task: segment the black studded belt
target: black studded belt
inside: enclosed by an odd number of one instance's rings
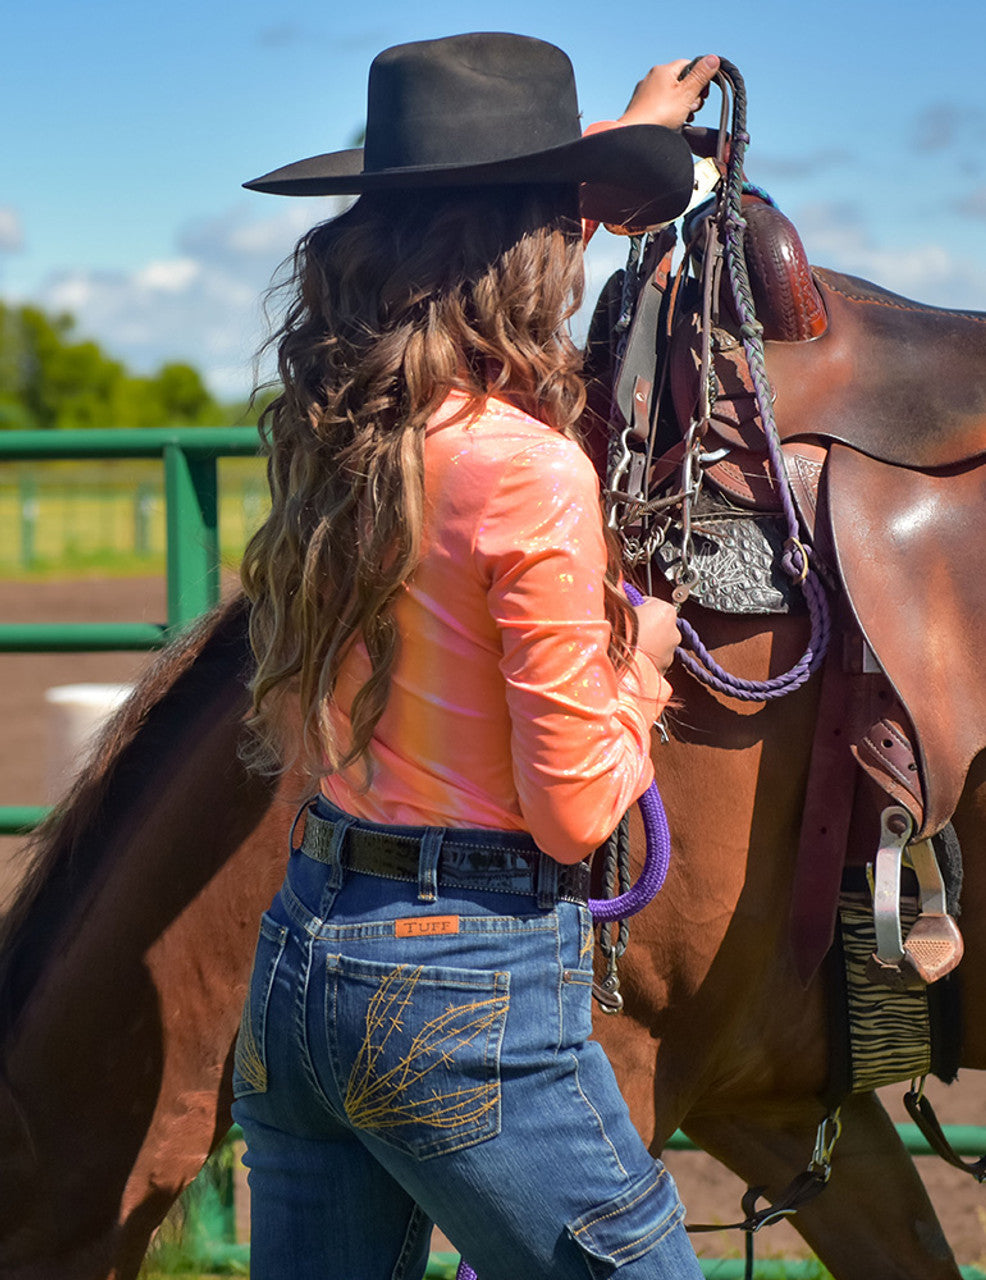
[[[443,828],[436,870],[436,885],[449,888],[548,897],[585,905],[589,897],[590,873],[588,862],[563,865],[537,849],[524,833],[509,833],[508,839],[527,848],[497,845],[487,832],[477,829]],[[310,807],[305,814],[305,830],[299,851],[320,862],[337,862],[350,870],[396,880],[418,882],[422,845],[421,829],[407,828],[391,831],[327,820]],[[346,828],[334,839],[336,826]]]

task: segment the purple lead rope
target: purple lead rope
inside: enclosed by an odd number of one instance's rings
[[[667,818],[656,783],[652,782],[638,801],[645,831],[646,845],[645,863],[639,877],[628,892],[611,899],[589,899],[588,906],[595,921],[603,923],[625,918],[635,914],[652,901],[664,884],[670,860],[671,844]],[[478,1280],[477,1274],[463,1258],[458,1265],[456,1280]],[[626,595],[635,606],[643,601],[643,596],[630,584],[625,584]]]
[[[638,912],[650,903],[663,886],[669,866],[671,849],[670,833],[666,815],[656,782],[652,782],[638,800],[644,827],[646,844],[645,862],[640,875],[628,892],[611,899],[590,899],[588,905],[595,921],[602,923],[626,918]],[[644,596],[631,584],[625,583],[626,596],[634,606],[641,604]]]
[[[604,923],[626,918],[635,914],[650,903],[663,886],[669,866],[671,847],[669,827],[661,798],[654,781],[638,800],[644,825],[646,840],[645,862],[640,875],[628,892],[611,899],[589,899],[588,906],[596,923]]]

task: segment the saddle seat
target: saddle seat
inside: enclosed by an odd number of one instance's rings
[[[774,414],[781,439],[842,443],[885,463],[909,468],[934,469],[952,466],[986,455],[986,314],[938,308],[915,302],[849,275],[809,266],[796,230],[778,210],[747,197],[747,253],[758,317],[764,328],[766,368],[774,394]],[[714,390],[712,428],[728,445],[763,453],[764,444],[751,382],[728,290],[723,288],[719,316],[712,333]],[[687,424],[697,401],[701,350],[701,312],[695,304],[679,309],[670,349],[671,389],[678,421]]]
[[[782,438],[815,437],[846,445],[882,462],[913,469],[938,469],[970,461],[986,454],[986,315],[924,306],[851,276],[817,268],[812,271],[828,317],[827,330],[811,344],[767,342],[767,369],[776,394],[775,414]]]

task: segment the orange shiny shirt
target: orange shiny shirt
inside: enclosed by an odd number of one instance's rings
[[[402,641],[387,704],[371,741],[372,784],[364,789],[360,768],[323,778],[322,790],[337,806],[358,817],[387,824],[465,826],[529,831],[542,850],[566,864],[584,858],[603,841],[651,781],[650,728],[672,691],[648,658],[639,652],[619,681],[607,654],[610,629],[603,612],[603,579],[606,561],[597,475],[580,446],[503,401],[490,398],[481,412],[461,421],[448,421],[465,405],[465,397],[454,391],[427,428],[424,451],[426,510],[422,558],[394,609]],[[351,700],[370,672],[365,650],[357,645],[345,663],[330,714],[347,742]]]

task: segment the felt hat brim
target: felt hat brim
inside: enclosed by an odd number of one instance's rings
[[[582,215],[598,221],[629,224],[646,207],[648,222],[669,222],[685,209],[693,191],[694,169],[690,149],[680,134],[658,125],[630,125],[599,131],[549,149],[494,161],[365,170],[363,149],[349,149],[306,158],[270,172],[243,184],[249,190],[280,195],[313,196],[446,186],[573,183],[581,185]]]

